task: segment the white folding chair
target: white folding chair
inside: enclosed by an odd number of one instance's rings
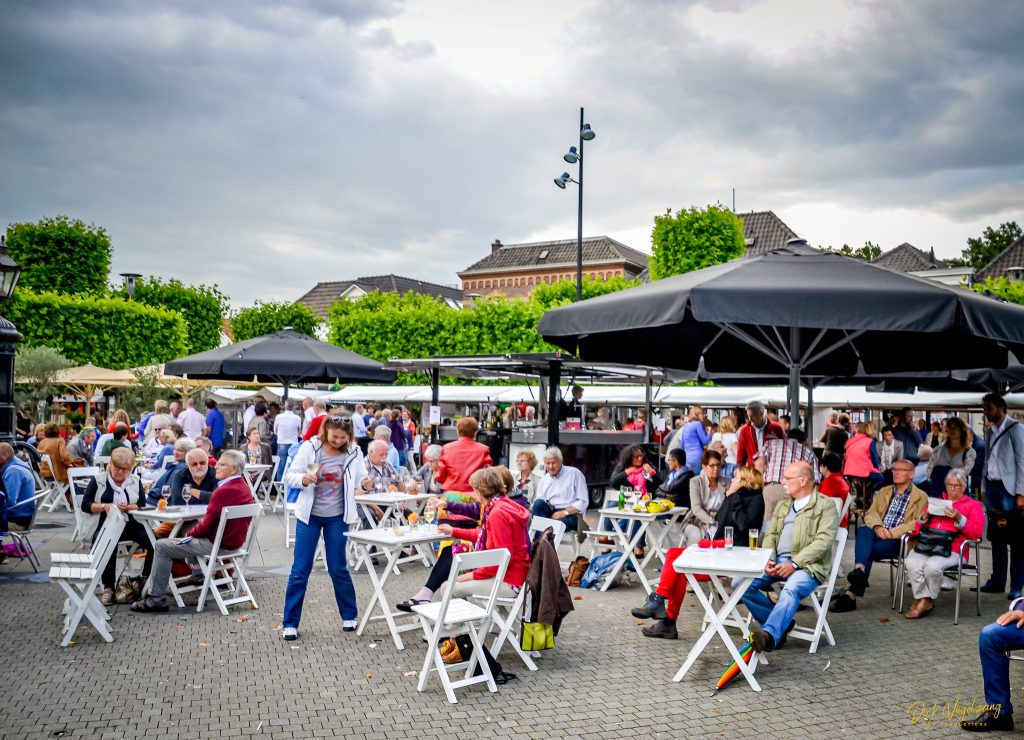
[[[64,629],[61,647],[67,647],[72,640],[84,615],[106,642],[113,642],[113,636],[106,622],[111,617],[100,603],[95,592],[107,562],[112,557],[125,523],[123,516],[111,515],[106,518],[103,528],[98,532],[90,555],[78,553],[54,554],[48,577],[59,584],[68,597],[64,605]]]
[[[553,528],[554,540],[553,544],[557,551],[566,532],[566,527],[564,521],[543,517],[535,516],[530,520],[529,533],[529,537],[532,542],[534,538],[535,533],[543,533],[549,527]]]
[[[811,593],[808,599],[816,615],[815,623],[813,628],[796,625],[790,633],[790,637],[810,641],[809,653],[815,653],[823,632],[831,647],[836,644],[827,621],[827,614],[830,602],[837,578],[849,530],[839,527],[833,547],[833,559],[827,583],[820,586]]]
[[[218,527],[210,554],[196,556],[203,574],[202,586],[186,586],[184,578],[178,587],[179,595],[199,590],[200,594],[196,611],[202,613],[208,595],[212,595],[222,615],[228,616],[228,606],[249,601],[254,609],[259,607],[245,578],[244,572],[252,549],[259,519],[264,507],[258,503],[226,507],[222,510]],[[245,542],[239,550],[221,551],[221,542],[226,525],[230,520],[250,518]]]
[[[45,463],[50,472],[49,476],[42,476],[41,471],[40,475],[43,482],[49,490],[49,495],[41,505],[46,507],[49,512],[53,512],[58,506],[63,505],[67,511],[71,512],[71,506],[64,494],[68,487],[66,483],[58,482],[53,476],[53,465],[51,457],[47,454],[41,454],[41,463]]]
[[[110,460],[110,456],[96,455],[94,459],[97,467],[98,467],[102,470],[106,470],[106,469],[109,464]]]
[[[72,536],[73,540],[77,539],[81,542],[85,542],[82,534],[86,516],[82,511],[81,507],[82,499],[90,481],[95,479],[101,469],[97,466],[89,467],[68,468],[69,484],[73,502],[76,525]]]
[[[503,581],[511,553],[503,548],[455,555],[444,596],[441,601],[412,606],[419,619],[428,643],[426,656],[420,673],[417,690],[424,692],[430,673],[437,672],[449,702],[456,703],[455,689],[484,682],[491,693],[498,691],[487,661],[482,658],[483,646],[481,635],[487,632],[493,613],[498,591]],[[484,567],[497,567],[490,591],[483,606],[452,596],[459,574]],[[470,661],[451,665],[445,664],[439,650],[440,641],[458,635],[468,635],[473,647],[473,654]],[[448,674],[449,669],[456,669],[466,665],[465,677],[453,682]],[[481,676],[472,675],[479,663]]]
[[[32,516],[26,529],[18,531],[11,529],[7,533],[18,546],[19,552],[24,553],[24,559],[27,559],[35,572],[39,572],[40,561],[29,536],[33,533],[38,512],[42,507],[44,499],[49,495],[49,491],[44,491],[17,505],[19,506],[32,504]]]
[[[281,505],[285,502],[287,487],[283,478],[284,473],[288,462],[287,456],[283,457],[275,456],[272,458],[274,463],[271,476],[269,476],[268,491],[273,497],[273,501],[271,505],[271,513],[276,512]],[[281,476],[280,480],[276,479]]]

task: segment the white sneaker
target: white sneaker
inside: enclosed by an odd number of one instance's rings
[[[297,628],[291,627],[284,627],[282,634],[283,639],[287,641],[293,641],[297,639]]]
[[[956,580],[952,578],[948,577],[944,577],[941,587],[941,590],[946,591],[950,591],[955,589],[956,585]]]
[[[347,632],[351,632],[356,630],[358,625],[358,620],[343,620],[343,631]]]

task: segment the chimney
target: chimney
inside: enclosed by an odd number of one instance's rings
[[[495,239],[493,243],[491,244],[492,254],[499,250],[503,246],[499,239]]]

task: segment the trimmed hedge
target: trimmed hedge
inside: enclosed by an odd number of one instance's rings
[[[229,320],[234,341],[238,342],[283,330],[288,327],[308,336],[315,336],[317,326],[320,322],[320,317],[303,303],[262,302],[258,301],[252,306],[238,310]]]
[[[132,300],[153,307],[169,309],[178,313],[184,318],[187,328],[187,354],[193,354],[220,346],[221,322],[226,310],[227,299],[216,286],[199,285],[188,286],[176,279],[171,279],[165,283],[159,277],[152,276],[138,279]],[[127,289],[121,288],[113,292],[116,296],[127,299]]]
[[[175,312],[117,298],[73,296],[50,293],[34,293],[19,288],[3,309],[3,315],[12,321],[23,336],[23,343],[30,346],[45,345],[55,347],[65,356],[77,364],[91,363],[106,368],[119,369],[168,361],[186,354],[187,329],[184,319]]]
[[[43,219],[36,223],[11,224],[6,232],[9,256],[22,267],[19,285],[30,290],[72,294],[81,293],[99,294],[105,291],[112,249],[109,237],[103,228],[64,216]]]

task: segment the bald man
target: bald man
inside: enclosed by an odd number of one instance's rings
[[[769,652],[783,645],[788,634],[795,625],[794,617],[801,601],[827,580],[832,562],[832,548],[838,528],[837,510],[833,500],[814,491],[813,469],[805,460],[786,465],[782,481],[786,494],[777,505],[761,546],[774,550],[763,576],[754,580],[742,600],[762,628],[753,632],[751,638],[754,649],[759,652]],[[785,584],[776,604],[772,604],[765,592],[778,581]]]

